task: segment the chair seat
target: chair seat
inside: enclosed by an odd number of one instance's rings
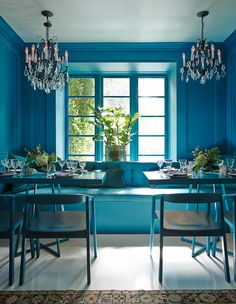
[[[163,228],[167,230],[189,231],[190,230],[200,231],[211,230],[215,230],[213,231],[220,229],[220,227],[213,219],[208,216],[206,211],[187,211],[183,210],[179,211],[172,211],[166,210],[164,216],[164,224]],[[156,212],[157,217],[159,218],[159,212]]]
[[[64,211],[62,212],[59,211],[55,212],[41,212],[31,224],[28,230],[32,232],[48,232],[46,231],[55,232],[63,232],[82,231],[86,230],[86,219],[85,212],[75,211]]]
[[[10,230],[10,213],[8,212],[2,212],[1,210],[0,215],[0,233],[6,232]],[[21,212],[17,212],[15,215],[15,228],[20,225],[23,219],[23,213]]]

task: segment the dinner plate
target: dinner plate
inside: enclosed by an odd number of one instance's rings
[[[3,172],[5,173],[0,173],[0,177],[11,177],[15,175],[14,172]]]

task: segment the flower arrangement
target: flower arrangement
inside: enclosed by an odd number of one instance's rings
[[[208,148],[202,151],[198,146],[192,152],[192,153],[194,157],[195,164],[194,171],[197,172],[202,168],[206,169],[204,170],[210,171],[218,169],[218,166],[217,162],[219,159],[221,155],[219,150],[218,147],[216,147]]]
[[[25,162],[26,167],[28,167],[33,168],[37,170],[46,170],[51,168],[54,161],[55,161],[58,159],[55,153],[52,153],[50,154],[44,151],[41,151],[41,145],[39,144],[33,149],[29,150],[25,149],[26,153],[26,164]]]

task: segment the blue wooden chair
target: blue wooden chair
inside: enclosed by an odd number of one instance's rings
[[[230,230],[231,235],[233,244],[233,255],[234,275],[234,280],[236,283],[236,235],[235,237],[236,229],[236,194],[226,194],[228,195],[223,195],[224,207],[225,207],[224,220],[225,222],[228,226]],[[213,245],[213,249],[215,253],[216,251],[216,241]],[[230,204],[233,207],[229,208]]]
[[[25,204],[24,219],[22,233],[22,247],[20,273],[20,285],[24,284],[25,272],[26,248],[26,239],[29,238],[33,239],[46,238],[86,238],[87,258],[87,284],[90,284],[91,280],[90,242],[90,224],[91,220],[90,211],[90,201],[88,196],[83,195],[43,194],[31,195],[25,196]],[[77,211],[78,210],[66,211],[55,211],[56,207],[51,211],[46,211],[45,207],[52,206],[54,207],[61,204],[65,205],[85,205],[85,209]],[[31,218],[31,208],[36,205],[36,211],[33,218]],[[40,206],[44,207],[42,211]],[[37,241],[37,247],[40,245]],[[36,248],[37,252],[40,248]],[[95,254],[96,256],[96,249]]]
[[[6,211],[0,211],[0,239],[9,239],[9,285],[12,285],[14,282],[14,262],[17,251],[18,246],[20,237],[22,224],[23,220],[23,216],[22,212],[16,212],[15,203],[16,197],[12,195],[7,196],[5,195],[0,195],[0,204],[6,206]]]
[[[176,236],[180,237],[182,236],[193,237],[202,236],[200,237],[222,236],[222,243],[224,264],[225,278],[227,282],[230,282],[230,277],[228,260],[226,239],[224,227],[224,213],[222,200],[222,196],[217,194],[211,194],[203,193],[199,194],[195,193],[193,194],[187,193],[189,194],[172,194],[162,195],[160,199],[160,216],[158,215],[160,219],[160,245],[159,268],[159,282],[162,283],[163,273],[163,243],[164,237]],[[206,210],[188,210],[166,210],[165,206],[166,203],[181,204],[198,204],[203,206],[203,204],[207,207]],[[219,205],[219,217],[217,223],[210,209],[215,208],[215,204]]]

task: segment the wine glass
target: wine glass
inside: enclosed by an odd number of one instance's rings
[[[3,164],[4,169],[3,169],[5,173],[7,170],[7,168],[6,163],[7,159],[3,159],[2,161],[1,159],[2,166]]]
[[[76,171],[77,167],[78,162],[76,161],[71,161],[71,165],[72,173],[75,174],[75,169]]]
[[[83,174],[83,172],[86,166],[86,162],[82,161],[81,162],[80,160],[79,165],[81,169],[81,173]]]
[[[58,163],[61,169],[62,172],[64,167],[64,166],[66,162],[62,160],[61,159]]]
[[[16,169],[18,166],[18,160],[16,159],[11,159],[11,166],[14,170],[14,173],[16,173]]]
[[[179,159],[180,170],[181,172],[185,172],[186,171],[187,159]]]
[[[5,161],[5,165],[7,169],[7,172],[9,172],[12,165],[12,160],[10,159],[6,159]]]
[[[165,164],[167,171],[170,171],[172,166],[172,160],[171,159],[167,159],[163,162],[165,162]]]
[[[24,161],[18,161],[18,166],[20,169],[20,174],[22,174],[22,168],[24,167],[25,163]]]
[[[160,171],[164,162],[163,160],[157,160],[157,163],[158,165]]]
[[[226,158],[226,163],[227,167],[229,170],[229,172],[233,171],[234,163],[235,159],[233,158]]]
[[[71,164],[71,160],[67,160],[66,163],[66,165],[70,172],[72,169]]]

